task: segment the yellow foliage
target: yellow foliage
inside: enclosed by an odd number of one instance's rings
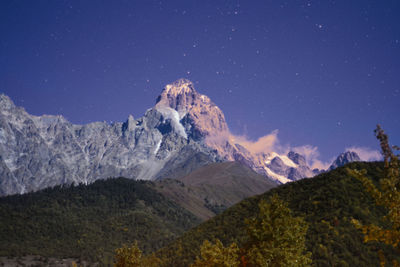
[[[259,204],[259,212],[256,217],[246,220],[247,226],[247,241],[243,248],[239,249],[235,242],[228,247],[224,247],[221,241],[217,239],[214,245],[206,239],[201,247],[201,257],[197,257],[195,263],[190,266],[192,267],[243,266],[291,266],[295,267],[304,266],[309,266],[312,264],[311,253],[306,252],[305,243],[305,236],[308,228],[306,223],[303,218],[297,217],[293,217],[290,210],[285,202],[279,199],[278,195],[273,195],[268,202],[262,200]]]
[[[207,240],[204,241],[200,249],[201,256],[196,258],[195,264],[189,265],[192,267],[231,267],[240,266],[239,255],[239,249],[236,243],[232,243],[229,247],[225,247],[219,239],[216,239],[215,245]]]
[[[161,262],[161,260],[157,258],[154,254],[152,254],[148,256],[143,256],[141,251],[138,246],[136,240],[135,243],[130,247],[125,246],[116,250],[116,260],[115,267],[155,267],[160,266]]]
[[[375,200],[376,204],[384,207],[388,210],[388,214],[383,218],[390,223],[391,227],[387,229],[384,229],[376,225],[364,225],[360,222],[353,219],[352,222],[357,229],[361,230],[364,235],[364,242],[377,241],[389,245],[398,250],[400,245],[400,183],[399,156],[394,154],[388,142],[388,137],[384,132],[378,124],[375,133],[376,137],[379,139],[382,152],[384,157],[385,177],[380,180],[379,187],[375,186],[373,182],[365,176],[366,170],[360,171],[347,169],[350,175],[362,182],[363,185]],[[386,259],[381,250],[379,253],[380,265],[385,267]],[[394,261],[392,266],[399,266],[398,262]],[[398,149],[398,147],[394,147],[393,148]]]
[[[244,253],[249,266],[291,266],[295,267],[304,266],[310,266],[312,263],[310,252],[306,252],[305,239],[308,226],[302,217],[293,217],[287,203],[281,200],[275,193],[267,202],[262,200],[259,204],[259,212],[255,218],[247,220],[247,233],[248,239],[245,245]]]

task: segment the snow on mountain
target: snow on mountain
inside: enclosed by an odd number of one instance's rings
[[[332,170],[339,167],[343,166],[348,163],[352,162],[361,161],[361,160],[357,153],[352,151],[346,151],[338,156],[333,162],[331,166],[330,165],[329,170]]]
[[[36,116],[30,115],[22,107],[16,107],[9,97],[0,94],[0,176],[0,195],[4,195],[34,191],[47,187],[67,183],[90,183],[98,179],[122,176],[134,179],[155,179],[185,175],[199,167],[212,162],[229,161],[239,161],[261,174],[279,183],[284,183],[315,175],[306,164],[303,156],[293,152],[286,155],[275,153],[250,152],[245,146],[235,141],[230,134],[223,112],[206,96],[198,93],[190,81],[184,79],[180,79],[166,86],[157,99],[155,107],[148,109],[142,118],[135,119],[131,114],[125,122],[109,124],[102,122],[96,122],[83,125],[72,124],[63,117],[50,115]]]

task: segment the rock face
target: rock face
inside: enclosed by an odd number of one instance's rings
[[[348,163],[358,161],[362,161],[356,152],[348,151],[339,155],[329,168],[329,170],[332,170],[339,167],[343,166]]]
[[[96,122],[83,125],[74,125],[61,116],[48,115],[38,116],[29,115],[23,108],[16,106],[6,95],[0,95],[0,196],[37,190],[47,187],[67,183],[90,183],[98,179],[121,176],[134,179],[179,178],[208,163],[226,161],[238,161],[267,177],[279,183],[283,183],[314,175],[301,155],[291,152],[287,155],[279,155],[275,153],[252,153],[243,145],[235,141],[230,134],[222,111],[206,96],[198,93],[191,82],[183,78],[166,86],[158,98],[154,107],[146,111],[143,117],[136,119],[131,116],[123,123],[108,124],[104,122]]]
[[[74,125],[61,116],[33,116],[29,114],[22,108],[16,107],[6,95],[0,95],[0,195],[6,195],[31,191],[66,183],[90,183],[98,179],[120,176],[137,179],[154,179],[164,176],[185,175],[197,168],[212,162],[219,162],[223,159],[214,151],[202,143],[188,137],[185,128],[180,122],[180,117],[178,111],[161,105],[148,110],[143,117],[135,120],[131,115],[125,123],[117,123],[110,125],[104,122],[97,122],[84,125]]]
[[[225,161],[238,161],[258,172],[280,183],[296,180],[306,177],[311,177],[315,175],[307,165],[304,157],[294,152],[289,152],[289,155],[280,155],[276,153],[252,153],[246,149],[246,147],[236,142],[234,137],[230,133],[223,113],[207,96],[199,94],[194,88],[192,83],[186,79],[181,79],[172,84],[167,85],[157,100],[155,108],[166,116],[175,118],[175,124],[179,126],[179,120],[185,129],[183,134],[183,129],[179,128],[182,136],[186,135],[189,139],[200,142],[215,151]],[[298,163],[293,162],[289,156],[291,154]],[[172,116],[167,114],[175,114]]]

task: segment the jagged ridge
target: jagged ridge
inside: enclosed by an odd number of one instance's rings
[[[208,97],[197,92],[192,82],[185,79],[180,79],[173,83],[166,85],[158,98],[154,107],[146,111],[143,117],[135,119],[131,114],[124,123],[115,123],[111,125],[104,122],[96,122],[83,125],[74,125],[61,116],[44,115],[40,116],[29,115],[23,108],[17,107],[6,95],[0,95],[0,176],[0,195],[22,193],[60,184],[69,183],[90,183],[99,179],[122,176],[134,179],[144,179],[175,178],[183,176],[208,163],[226,161],[239,161],[261,174],[279,183],[284,183],[306,177],[311,177],[316,174],[307,164],[303,156],[292,152],[286,155],[280,155],[274,152],[264,153],[253,153],[231,135],[223,113]]]

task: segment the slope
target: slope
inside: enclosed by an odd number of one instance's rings
[[[302,180],[277,187],[264,194],[247,199],[228,209],[223,213],[196,227],[187,232],[180,238],[157,252],[168,266],[187,266],[199,252],[200,246],[204,239],[212,240],[217,237],[226,244],[235,241],[241,244],[246,236],[244,220],[255,215],[258,211],[258,202],[262,199],[267,199],[271,194],[276,193],[288,203],[295,216],[303,216],[309,224],[309,230],[307,234],[307,249],[313,253],[313,261],[316,266],[379,266],[377,252],[383,245],[363,243],[362,235],[350,222],[351,218],[355,218],[365,223],[376,223],[382,225],[381,219],[384,211],[375,205],[369,194],[365,192],[360,182],[348,176],[345,168],[341,167],[330,172],[321,174],[314,178]],[[346,166],[357,169],[366,169],[371,178],[377,181],[381,175],[383,165],[379,163],[366,163],[356,162]],[[382,248],[394,257],[400,258],[400,255],[394,255],[387,246]]]
[[[204,220],[212,217],[247,197],[263,193],[272,188],[277,186],[276,183],[257,173],[248,167],[238,162],[223,162],[210,164],[200,168],[183,177],[176,180],[166,179],[161,180],[155,183],[157,190],[170,199],[174,201],[198,217]]]
[[[132,243],[135,239],[142,245],[142,249],[147,252],[152,251],[165,245],[188,229],[201,222],[198,218],[164,197],[153,188],[152,182],[136,181],[119,178],[117,179],[99,180],[88,186],[83,185],[62,187],[58,186],[52,189],[46,189],[38,192],[0,198],[0,256],[10,256],[39,255],[47,257],[72,258],[80,258],[95,262],[111,263],[113,259],[114,250],[126,243]]]
[[[183,232],[222,211],[243,199],[265,191],[277,185],[238,162],[227,162],[207,165],[179,180],[171,179],[164,179],[157,181],[137,181],[123,178],[100,180],[88,185],[70,186],[58,186],[37,192],[0,198],[0,256],[12,256],[39,255],[44,257],[71,258],[107,263],[112,262],[114,249],[137,240],[145,253],[158,249],[180,236]]]
[[[198,168],[210,163],[228,161],[238,161],[270,179],[283,183],[315,175],[305,161],[295,163],[289,155],[280,155],[274,152],[261,151],[257,150],[252,152],[252,146],[230,132],[223,113],[208,97],[196,91],[192,82],[185,79],[180,79],[165,86],[158,98],[155,106],[147,110],[143,116],[135,119],[131,114],[126,121],[109,124],[105,122],[94,122],[82,125],[73,124],[62,116],[47,115],[35,116],[28,113],[21,107],[16,106],[10,98],[0,93],[0,176],[0,196],[30,192],[62,184],[92,183],[97,180],[120,176],[133,179],[153,180],[167,177],[178,178],[186,175]]]

